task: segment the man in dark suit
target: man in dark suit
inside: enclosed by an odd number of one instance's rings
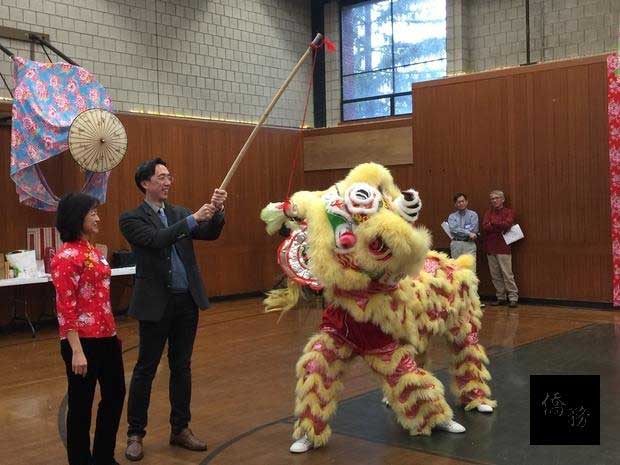
[[[206,443],[197,438],[189,428],[191,389],[191,358],[198,320],[198,308],[207,309],[209,305],[193,248],[193,240],[214,240],[218,238],[224,225],[223,205],[226,198],[225,190],[215,189],[209,204],[205,204],[192,214],[190,210],[166,202],[173,179],[163,159],[155,158],[139,165],[135,174],[136,185],[145,195],[145,200],[136,209],[122,214],[119,221],[122,233],[132,247],[136,260],[136,272],[134,289],[128,313],[139,321],[139,355],[131,380],[128,401],[128,442],[125,456],[132,461],[141,460],[144,455],[142,441],[146,433],[147,415],[152,384],[164,347],[167,341],[170,373],[171,432],[170,443],[191,450],[207,450]]]

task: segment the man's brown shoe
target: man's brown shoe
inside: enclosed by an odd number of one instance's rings
[[[176,434],[171,434],[170,439],[170,444],[182,447],[189,450],[196,451],[207,451],[207,446],[206,442],[202,441],[196,437],[193,433],[189,428],[184,428],[180,433]]]
[[[137,435],[133,435],[128,437],[127,442],[127,446],[125,456],[128,460],[133,461],[137,461],[141,460],[144,456],[142,440],[142,437]]]
[[[490,306],[503,306],[507,304],[507,301],[503,300],[498,300],[491,302]]]

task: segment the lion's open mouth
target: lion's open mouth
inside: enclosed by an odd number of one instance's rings
[[[379,236],[370,243],[368,247],[371,254],[375,256],[376,259],[381,261],[388,260],[392,255],[390,248],[384,243],[383,239]]]

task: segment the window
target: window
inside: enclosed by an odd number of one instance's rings
[[[342,121],[412,113],[411,83],[439,78],[446,75],[446,0],[379,0],[351,1],[343,0],[341,11]]]

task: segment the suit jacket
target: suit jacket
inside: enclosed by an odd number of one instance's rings
[[[164,316],[164,311],[171,296],[171,281],[172,277],[171,264],[172,247],[174,244],[186,271],[191,295],[197,306],[202,309],[208,308],[209,304],[200,271],[197,264],[192,240],[214,240],[218,238],[224,225],[224,216],[222,212],[216,213],[210,221],[200,222],[195,230],[191,232],[186,217],[193,213],[186,208],[165,203],[165,213],[170,227],[165,227],[156,212],[144,201],[139,207],[134,210],[123,213],[119,218],[120,230],[131,246],[136,257],[136,271],[134,288],[128,314],[141,321],[158,321]]]

